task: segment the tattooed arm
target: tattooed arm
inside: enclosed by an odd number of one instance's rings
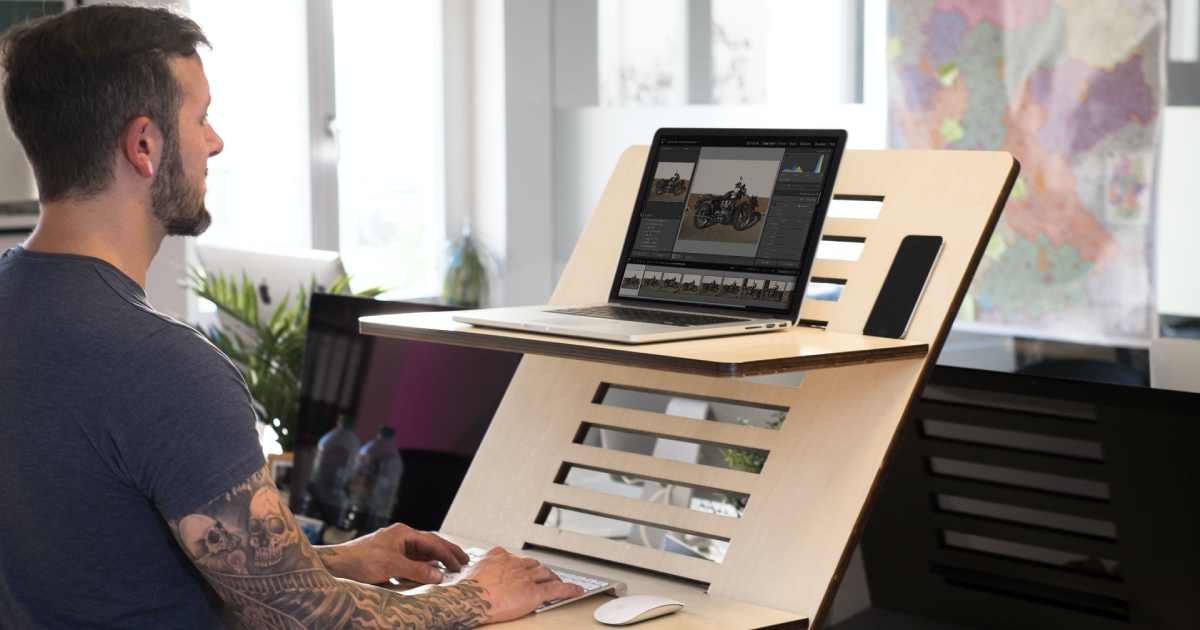
[[[250,628],[353,628],[460,629],[523,617],[543,602],[582,594],[576,586],[564,584],[550,571],[532,559],[513,556],[498,548],[491,551],[484,560],[464,570],[458,580],[445,586],[425,587],[421,593],[404,595],[332,576],[302,533],[271,482],[266,468],[194,512],[168,524],[183,548],[241,623]]]

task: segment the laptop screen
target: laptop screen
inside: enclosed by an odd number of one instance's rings
[[[610,300],[657,303],[663,306],[684,305],[795,317],[808,278],[846,136],[843,130],[709,130],[659,129],[654,142]]]

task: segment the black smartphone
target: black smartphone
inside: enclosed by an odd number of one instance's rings
[[[943,238],[939,236],[909,235],[903,239],[898,250],[863,330],[864,335],[901,339],[905,336],[929,278],[943,247]]]

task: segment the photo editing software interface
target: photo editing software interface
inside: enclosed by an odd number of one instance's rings
[[[786,313],[797,290],[806,245],[838,140],[834,137],[707,137],[663,136],[660,141],[651,178],[637,220],[636,235],[626,259],[617,297],[681,302],[716,307],[741,307],[748,310]]]

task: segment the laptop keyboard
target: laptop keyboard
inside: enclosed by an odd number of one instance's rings
[[[683,327],[751,321],[744,318],[727,317],[648,309],[611,306],[596,306],[546,311],[548,312],[643,323],[649,323]]]
[[[624,595],[625,585],[620,581],[587,574],[572,570],[568,570],[548,565],[544,565],[555,573],[564,582],[581,586],[585,593],[578,598],[564,599],[547,602],[533,612],[539,613],[588,596],[612,590],[619,596]],[[482,558],[487,550],[476,548],[465,549],[470,559],[468,565],[474,564]],[[459,574],[449,572],[443,567],[436,565],[442,571],[447,583],[456,578]]]

